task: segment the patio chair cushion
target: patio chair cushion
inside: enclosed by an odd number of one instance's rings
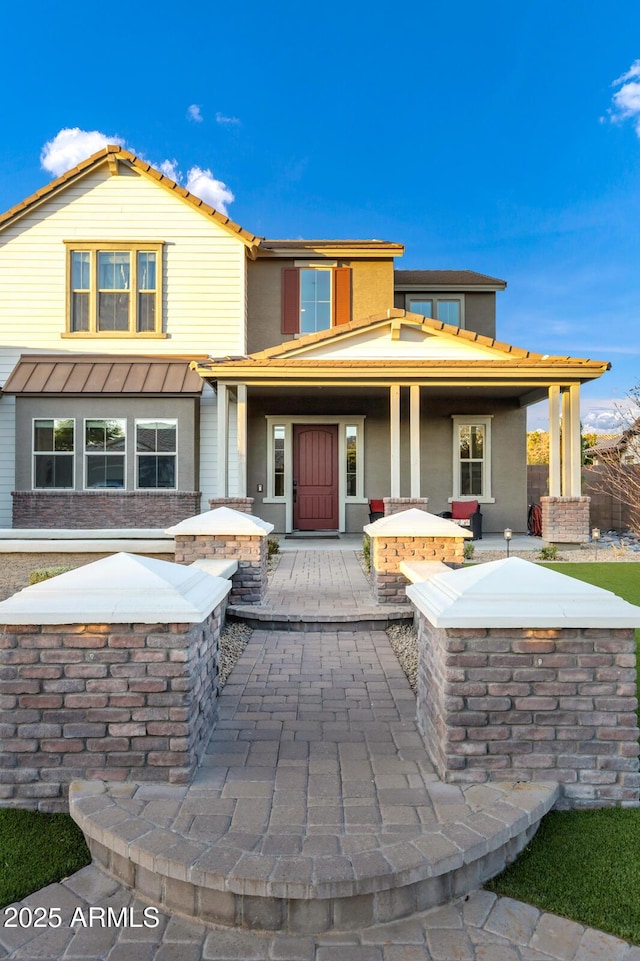
[[[471,526],[471,516],[479,511],[479,505],[477,500],[471,501],[452,501],[451,506],[451,515],[452,519],[462,526]]]

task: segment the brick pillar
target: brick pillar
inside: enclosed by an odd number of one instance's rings
[[[143,568],[140,580],[139,619],[130,612],[121,620],[104,621],[103,584],[114,584],[118,559],[130,557],[122,554],[106,558],[22,591],[0,604],[0,727],[3,733],[0,757],[0,805],[31,807],[49,811],[67,810],[69,782],[81,779],[189,782],[208,740],[218,709],[220,657],[219,640],[225,612],[228,583],[200,572],[183,577],[188,591],[180,593],[180,574],[173,563],[131,557]],[[133,591],[114,585],[112,608],[125,607]],[[122,580],[134,584],[141,568],[123,561]],[[182,611],[184,623],[162,622],[162,607]],[[62,596],[69,622],[50,623]],[[85,610],[82,621],[72,620],[73,608]]]
[[[590,538],[590,497],[586,496],[574,497],[561,497],[544,496],[540,498],[542,513],[542,538],[550,543],[563,544],[579,544],[588,543]]]
[[[175,560],[177,564],[191,565],[195,560],[212,559],[238,560],[238,569],[232,577],[232,587],[228,602],[233,605],[256,604],[261,603],[267,590],[267,560],[268,552],[267,537],[258,535],[208,534],[181,534],[175,533]]]
[[[413,508],[419,509],[426,512],[429,498],[425,497],[399,497],[395,498],[389,497],[383,498],[384,508],[384,515],[388,516]]]
[[[428,751],[441,779],[451,782],[521,781],[544,780],[561,784],[560,808],[600,807],[615,804],[634,807],[640,800],[634,624],[640,624],[640,610],[608,592],[514,557],[471,569],[437,574],[426,583],[406,589],[419,615],[418,721]]]
[[[451,566],[462,566],[463,560],[464,535],[461,531],[459,536],[434,537],[422,536],[387,537],[375,536],[371,538],[371,581],[374,598],[377,604],[394,604],[407,603],[406,587],[409,582],[400,570],[400,562],[405,561],[440,561]]]
[[[253,510],[254,498],[248,497],[241,497],[210,498],[208,502],[211,509],[215,509],[221,507],[226,507],[243,513],[252,514]]]

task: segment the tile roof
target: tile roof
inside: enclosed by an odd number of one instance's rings
[[[261,238],[249,232],[184,188],[133,154],[117,145],[107,145],[16,205],[0,215],[0,230],[10,223],[50,197],[60,190],[104,163],[111,161],[124,162],[141,173],[156,181],[207,216],[214,220],[240,239],[254,251],[259,245]]]
[[[418,287],[446,287],[450,286],[461,287],[494,287],[503,290],[507,284],[504,280],[470,270],[395,270],[394,275],[395,287],[413,286]]]
[[[191,368],[189,359],[164,357],[124,357],[113,355],[83,355],[65,356],[49,354],[40,355],[28,354],[22,356],[4,386],[3,393],[26,396],[31,395],[103,395],[107,394],[130,395],[186,395],[197,396],[202,392],[203,382],[199,375]]]

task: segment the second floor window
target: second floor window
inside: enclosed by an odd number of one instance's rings
[[[351,269],[347,267],[301,266],[282,270],[282,334],[308,334],[330,329],[332,327],[348,323],[351,319]]]
[[[70,333],[111,336],[150,335],[161,333],[161,244],[130,245],[98,244],[76,244],[69,251],[69,303],[68,329]]]

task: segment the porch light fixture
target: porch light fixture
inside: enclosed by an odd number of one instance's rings
[[[507,527],[504,531],[503,535],[506,542],[507,552],[507,558],[509,558],[510,552],[510,543],[512,536],[512,530]]]
[[[595,545],[595,560],[597,560],[598,544],[600,537],[600,533],[601,533],[599,528],[593,528],[591,532],[592,541]]]

